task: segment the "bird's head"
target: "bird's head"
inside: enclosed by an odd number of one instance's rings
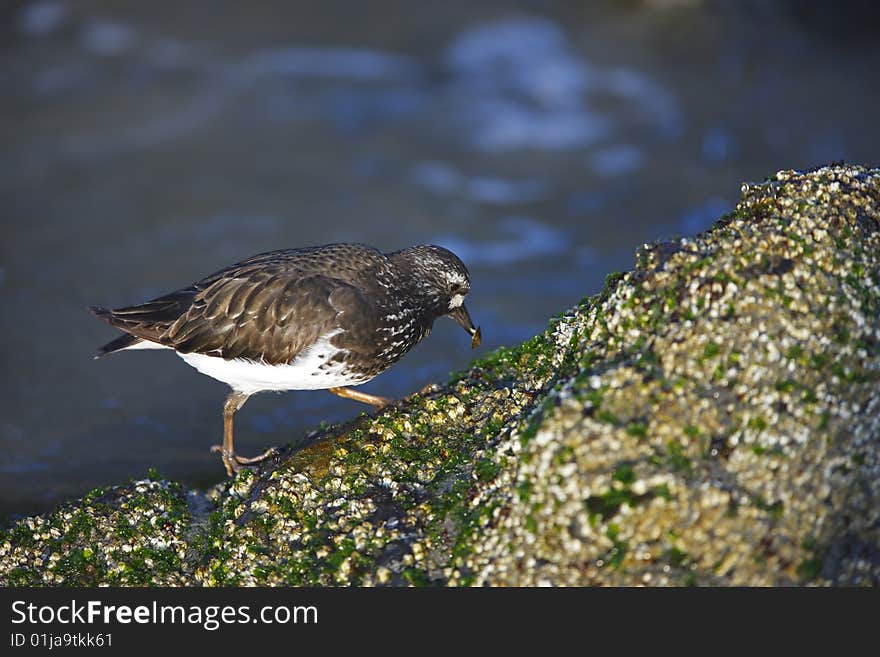
[[[480,328],[474,326],[464,302],[470,290],[470,280],[468,270],[459,258],[449,250],[435,245],[421,245],[393,253],[392,257],[406,265],[412,275],[419,294],[428,300],[436,316],[448,315],[457,321],[472,337],[472,347],[477,347],[481,340]]]

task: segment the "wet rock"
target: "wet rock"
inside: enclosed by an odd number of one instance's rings
[[[214,489],[208,502],[168,482],[146,481],[94,493],[51,514],[19,521],[0,536],[0,581],[6,584],[291,584],[688,585],[879,584],[880,573],[880,170],[835,165],[808,172],[783,171],[764,183],[744,185],[740,205],[702,235],[640,248],[635,270],[610,277],[605,290],[551,321],[546,332],[515,348],[499,350],[442,386],[383,411],[315,434],[305,449],[282,452],[273,462]]]

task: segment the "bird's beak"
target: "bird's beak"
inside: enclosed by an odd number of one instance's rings
[[[475,348],[481,344],[481,331],[479,327],[475,327],[466,307],[462,304],[448,314],[464,328],[472,337],[471,347]]]

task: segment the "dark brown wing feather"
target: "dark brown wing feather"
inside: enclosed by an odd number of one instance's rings
[[[367,302],[356,288],[340,280],[318,275],[292,278],[260,271],[246,277],[222,278],[197,295],[188,311],[179,317],[159,341],[184,353],[194,352],[220,356],[227,359],[243,358],[275,364],[288,363],[301,351],[338,327],[337,320],[341,310],[333,302],[334,295],[343,289],[351,303],[358,306],[360,316],[370,315]]]
[[[330,245],[321,247],[263,253],[226,268],[186,288],[142,304],[110,311],[102,308],[92,308],[95,314],[112,325],[136,337],[160,343],[184,353],[201,353],[227,358],[243,358],[275,364],[288,363],[301,351],[329,332],[344,326],[348,332],[334,340],[353,344],[355,338],[375,332],[377,312],[354,283],[365,269],[384,266],[388,261],[378,250],[358,245]],[[333,271],[334,277],[322,275],[320,271]]]

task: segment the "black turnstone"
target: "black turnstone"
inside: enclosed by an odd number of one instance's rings
[[[93,314],[126,333],[100,348],[95,358],[126,349],[170,348],[200,372],[228,384],[232,389],[223,408],[224,428],[223,445],[215,445],[230,476],[244,466],[266,459],[274,450],[249,459],[235,454],[233,442],[233,415],[252,394],[262,391],[327,389],[334,394],[382,408],[389,400],[345,387],[363,384],[388,368],[430,333],[435,319],[446,314],[453,318],[472,336],[472,348],[480,345],[480,329],[475,327],[463,302],[470,288],[469,273],[460,259],[444,247],[421,245],[386,254],[367,246],[356,244],[333,244],[325,246],[265,252],[223,269],[190,286],[142,304],[112,310],[92,306]]]

